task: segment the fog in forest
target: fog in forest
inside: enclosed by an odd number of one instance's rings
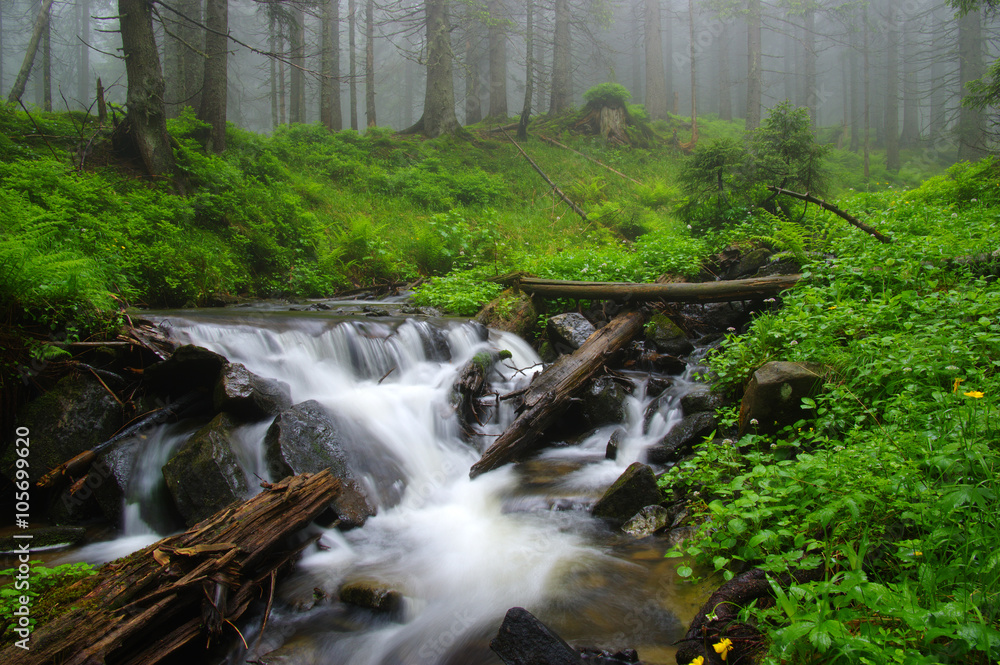
[[[911,0],[904,2],[606,0],[370,2],[358,1],[321,3],[175,0],[153,4],[153,26],[166,86],[167,115],[176,117],[185,105],[197,109],[204,94],[203,73],[213,34],[229,33],[225,104],[227,120],[256,132],[269,132],[280,123],[321,121],[333,129],[379,125],[404,130],[420,118],[425,102],[430,14],[441,11],[449,36],[455,115],[461,124],[518,116],[527,105],[533,115],[580,105],[585,90],[607,80],[624,85],[652,121],[671,113],[689,117],[695,101],[698,114],[745,120],[753,128],[767,109],[784,100],[809,109],[815,125],[842,128],[834,137],[839,146],[858,151],[867,125],[872,148],[919,147],[970,157],[989,145],[996,117],[961,106],[966,82],[981,78],[1000,52],[1000,23],[995,12],[976,10],[960,18],[945,1]],[[98,78],[113,109],[125,105],[126,81],[118,22],[119,4],[105,0],[53,2],[22,101],[30,107],[93,111]],[[5,96],[16,78],[43,1],[3,0],[2,9],[0,80]]]

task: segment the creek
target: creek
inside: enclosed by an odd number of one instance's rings
[[[509,349],[511,358],[497,365],[493,385],[501,394],[515,390],[541,369],[539,356],[517,336],[458,321],[343,317],[322,313],[213,310],[157,313],[175,341],[207,347],[261,375],[289,383],[293,403],[316,399],[346,428],[348,459],[378,507],[378,514],[354,531],[325,530],[278,589],[262,636],[263,608],[239,626],[247,643],[222,658],[229,663],[243,663],[271,652],[268,663],[383,665],[413,665],[500,663],[488,646],[509,607],[526,607],[571,644],[611,650],[634,648],[646,663],[673,663],[674,646],[705,597],[704,591],[675,577],[676,560],[662,558],[670,543],[665,537],[633,538],[590,516],[589,507],[631,462],[644,460],[644,449],[658,441],[680,418],[679,398],[693,383],[691,366],[683,375],[669,377],[668,398],[647,396],[648,375],[627,374],[634,387],[626,402],[624,422],[601,427],[580,438],[550,446],[528,462],[509,465],[470,481],[469,466],[514,417],[510,404],[502,401],[471,446],[463,438],[450,399],[451,388],[462,366],[480,350]],[[120,539],[88,546],[71,555],[76,559],[106,561],[152,542],[172,529],[160,467],[202,422],[179,422],[154,429],[134,454]],[[251,488],[269,479],[262,448],[270,420],[240,427],[234,449]],[[404,602],[394,613],[379,613],[336,601],[342,583],[365,581],[402,592]],[[609,436],[620,426],[626,431],[615,460],[604,459]]]

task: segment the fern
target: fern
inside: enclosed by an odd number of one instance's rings
[[[762,209],[759,213],[763,222],[772,224],[773,232],[770,236],[756,236],[754,239],[770,245],[781,251],[789,254],[800,263],[807,261],[809,252],[823,251],[826,247],[826,241],[825,224],[819,219],[812,215],[807,215],[797,222],[789,221],[783,213],[775,214]]]

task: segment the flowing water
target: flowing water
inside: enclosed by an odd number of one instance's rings
[[[646,663],[673,662],[671,644],[681,637],[703,595],[674,577],[675,560],[663,560],[665,539],[634,540],[589,516],[589,507],[618,476],[681,417],[678,402],[691,376],[672,377],[667,399],[647,398],[647,378],[636,374],[624,423],[600,428],[574,443],[555,446],[527,463],[504,467],[470,481],[468,471],[486,445],[515,417],[506,401],[479,429],[483,435],[471,445],[463,440],[448,397],[461,366],[484,349],[508,349],[513,356],[498,366],[493,385],[502,394],[523,385],[540,366],[538,357],[522,339],[468,324],[411,320],[392,322],[258,312],[243,316],[182,312],[165,319],[174,339],[207,347],[261,375],[288,382],[294,404],[310,399],[320,402],[347,431],[348,458],[380,510],[363,528],[347,531],[323,530],[319,545],[308,550],[293,573],[280,587],[263,635],[259,630],[262,616],[251,617],[242,630],[251,650],[229,654],[228,662],[241,663],[280,648],[267,662],[379,664],[499,663],[488,647],[507,609],[518,605],[529,609],[571,643],[608,649],[635,648]],[[200,423],[178,423],[155,430],[132,457],[122,539],[84,549],[75,556],[103,561],[154,541],[168,527],[160,467]],[[335,601],[341,584],[360,579],[401,591],[405,599],[399,612],[382,615]],[[268,477],[261,446],[269,421],[240,428],[234,449],[252,488]],[[626,430],[616,461],[604,459],[609,435],[619,426]]]

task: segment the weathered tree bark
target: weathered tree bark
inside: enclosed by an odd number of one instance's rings
[[[527,14],[525,36],[526,42],[525,95],[517,131],[517,135],[520,140],[527,140],[527,129],[532,109],[534,85],[534,0],[526,0],[526,7]]]
[[[272,594],[277,572],[312,541],[290,548],[283,543],[319,515],[339,492],[339,482],[326,470],[314,475],[293,476],[278,483],[264,485],[264,491],[250,500],[232,505],[180,535],[168,537],[134,554],[103,566],[94,579],[85,579],[59,591],[64,594],[91,589],[69,602],[56,619],[35,628],[29,652],[12,645],[0,653],[0,661],[14,665],[83,665],[91,663],[123,664],[156,664],[201,634],[203,643],[224,634],[235,638],[236,631],[230,628],[252,603]]]
[[[174,169],[174,159],[165,124],[164,92],[165,88],[152,27],[151,5],[141,0],[118,0],[118,6],[121,35],[128,83],[127,94],[127,117],[116,133],[138,153],[147,172],[154,176],[167,174]]]
[[[484,473],[521,458],[533,451],[542,435],[569,406],[573,397],[586,388],[589,382],[604,366],[610,356],[623,348],[641,331],[645,318],[640,312],[630,311],[621,313],[605,326],[596,332],[573,354],[561,357],[536,377],[525,394],[520,415],[484,453],[480,461],[470,468],[470,477],[474,478]]]
[[[339,0],[326,0],[324,5],[321,26],[322,34],[320,104],[320,122],[332,131],[339,131],[342,126],[340,95],[339,24],[340,20],[339,7]]]
[[[227,69],[228,57],[228,0],[206,0],[206,11],[205,50],[207,57],[204,63],[203,87],[198,118],[211,126],[206,144],[206,149],[219,154],[226,148],[226,119],[228,83]]]
[[[502,129],[505,136],[513,143],[520,153],[550,186],[559,197],[570,206],[573,211],[581,217],[584,221],[588,221],[586,213],[581,209],[557,186],[548,177],[541,169],[513,139]]]
[[[447,0],[425,0],[426,39],[428,47],[427,64],[427,75],[423,116],[412,126],[402,133],[413,133],[420,132],[431,138],[446,134],[455,134],[460,128],[455,112],[453,76],[453,57],[451,48],[449,24],[447,18]]]
[[[727,121],[733,119],[731,89],[733,85],[731,79],[729,59],[730,41],[729,33],[730,29],[729,24],[723,24],[722,31],[719,38],[718,56],[719,60],[718,80],[719,90],[719,118]]]
[[[668,102],[663,60],[663,54],[660,0],[644,0],[644,10],[645,14],[644,31],[645,61],[645,107],[648,115],[651,120],[667,118]]]
[[[887,17],[887,62],[885,94],[885,109],[886,167],[891,172],[898,172],[901,166],[898,117],[899,113],[899,48],[900,34],[895,4],[889,1],[886,5]]]
[[[465,20],[468,25],[465,35],[465,94],[464,105],[466,125],[479,123],[483,119],[482,110],[482,95],[480,87],[480,63],[481,59],[480,46],[481,42],[479,12],[479,7],[470,3],[466,8]]]
[[[294,18],[289,30],[290,44],[290,90],[289,123],[305,123],[304,94],[305,82],[304,78],[305,52],[304,25],[305,15],[300,6],[294,9],[293,14]]]
[[[374,53],[374,0],[368,0],[366,7],[366,20],[365,31],[366,43],[365,72],[366,94],[366,127],[372,127],[377,125],[375,100]],[[450,55],[450,43],[449,45],[449,57]]]
[[[748,17],[748,81],[746,111],[746,130],[753,130],[760,126],[761,118],[763,76],[762,65],[761,19],[761,0],[750,0]]]
[[[506,119],[509,114],[507,100],[507,85],[506,42],[507,38],[506,23],[503,10],[503,3],[499,0],[488,0],[489,24],[488,36],[489,40],[490,93],[489,117],[496,119]]]
[[[815,11],[812,5],[806,5],[804,20],[804,65],[805,103],[808,108],[810,118],[814,131],[818,128],[818,116],[820,101],[817,80],[817,56],[815,40]]]
[[[549,112],[554,114],[559,113],[570,108],[572,103],[571,88],[571,64],[570,57],[571,41],[570,22],[571,18],[568,0],[555,0],[555,23],[553,49],[553,57],[550,106]]]
[[[982,77],[985,73],[982,32],[982,11],[978,9],[967,13],[959,19],[959,76],[962,94],[968,93],[967,84]],[[959,108],[958,131],[958,159],[972,161],[980,159],[988,154],[985,148],[985,123],[983,114],[980,110],[963,105]]]
[[[33,28],[21,67],[10,92],[8,96],[8,102],[16,102],[23,96],[44,29],[48,23],[50,10],[54,0],[44,0],[36,17]]]
[[[268,58],[269,62],[269,73],[272,131],[277,128],[280,122],[278,111],[278,92],[277,77],[276,58]],[[269,23],[268,40],[269,50],[273,53],[277,53],[276,21],[273,13],[269,14]],[[282,96],[285,91],[281,90]]]
[[[51,64],[52,60],[51,45],[51,11],[43,29],[42,40],[42,63],[40,81],[42,86],[41,105],[44,111],[48,112],[52,112],[52,87]]]
[[[854,226],[866,232],[885,244],[891,243],[891,239],[869,225],[862,222],[852,215],[825,201],[817,198],[807,193],[803,194],[783,189],[772,185],[768,185],[769,190],[778,194],[786,195],[801,200],[818,205],[826,210],[830,211],[844,219]]]
[[[914,20],[908,19],[904,25],[903,34],[903,79],[902,86],[903,108],[903,117],[899,143],[901,149],[913,148],[920,141],[919,110],[920,99],[918,94],[917,73],[918,43],[914,34],[916,29]]]
[[[357,80],[356,47],[356,7],[355,0],[349,0],[348,7],[348,25],[349,30],[348,34],[349,48],[349,99],[350,109],[349,113],[350,123],[350,127],[356,131],[359,129],[358,118]]]
[[[612,299],[625,302],[635,302],[659,300],[670,302],[691,302],[700,303],[750,300],[775,296],[795,285],[802,275],[794,274],[769,277],[699,283],[656,283],[588,282],[549,280],[534,278],[521,278],[518,282],[518,287],[530,294],[550,298],[601,299]]]

